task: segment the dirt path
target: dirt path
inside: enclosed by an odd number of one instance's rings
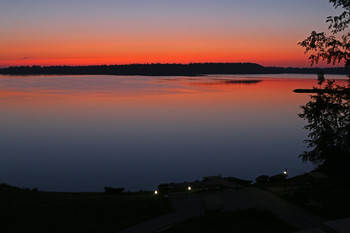
[[[299,207],[287,202],[279,197],[266,191],[255,188],[246,188],[244,189],[232,189],[208,193],[194,194],[181,194],[170,196],[170,201],[174,209],[172,213],[152,219],[123,231],[120,233],[151,233],[164,228],[170,227],[174,224],[184,221],[192,217],[203,215],[205,212],[205,208],[203,199],[211,198],[219,201],[223,204],[222,211],[236,211],[251,208],[255,208],[268,209],[275,215],[289,224],[299,230],[314,228],[321,228],[323,223],[327,220],[313,214]]]
[[[273,213],[273,214],[297,229],[304,229],[322,227],[322,224],[327,220],[291,203],[290,203],[279,197],[269,192],[260,189],[254,188],[246,188],[237,192],[234,190],[228,190],[224,191],[220,194],[225,201],[225,210],[230,211],[234,211],[239,209],[252,208],[262,208],[267,209]]]

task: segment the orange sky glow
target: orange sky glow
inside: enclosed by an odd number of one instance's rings
[[[180,63],[203,62],[252,62],[267,66],[287,66],[306,67],[310,66],[307,56],[297,43],[304,39],[313,30],[328,30],[324,20],[334,9],[326,2],[316,5],[308,3],[272,0],[269,5],[256,0],[250,0],[246,3],[221,0],[217,2],[206,0],[200,2],[196,0],[171,2],[151,0],[146,4],[139,0],[128,2],[106,0],[99,4],[90,0],[84,1],[84,5],[79,1],[63,1],[57,2],[37,0],[31,3],[23,0],[13,1],[5,0],[0,10],[0,67],[27,65],[87,65],[145,63]]]
[[[154,41],[140,41],[143,43],[131,43],[127,41],[115,43],[79,43],[79,41],[75,41],[71,43],[63,43],[59,41],[51,40],[51,43],[58,45],[52,47],[48,44],[37,44],[17,46],[15,50],[10,46],[4,49],[0,55],[0,66],[31,65],[83,65],[106,64],[153,63],[180,63],[203,62],[255,62],[267,66],[272,66],[276,65],[285,66],[291,65],[298,66],[308,66],[309,64],[301,48],[295,47],[295,43],[291,42],[291,46],[286,46],[281,43],[276,43],[272,46],[264,41],[260,41],[250,48],[244,41],[227,41],[216,43],[213,41],[169,41],[158,44]],[[32,56],[22,56],[22,54],[31,54]]]

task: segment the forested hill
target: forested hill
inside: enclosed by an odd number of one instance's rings
[[[19,75],[32,75],[45,74],[68,75],[76,74],[85,75],[135,75],[160,76],[194,75],[223,74],[267,74],[290,73],[316,73],[322,69],[327,74],[348,74],[347,70],[343,68],[329,68],[325,69],[315,68],[292,68],[270,67],[266,67],[253,63],[201,63],[179,64],[160,64],[140,64],[118,65],[104,65],[82,66],[19,66],[4,68],[0,68],[0,74]]]
[[[140,64],[118,65],[81,66],[48,66],[44,67],[36,66],[30,66],[12,67],[1,69],[0,73],[5,74],[99,74],[122,75],[148,75],[152,76],[169,75],[194,75],[217,74],[240,74],[253,73],[255,74],[264,72],[264,67],[260,65],[251,63],[193,63],[189,64]]]

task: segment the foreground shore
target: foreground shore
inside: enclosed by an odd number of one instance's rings
[[[0,185],[0,232],[47,232],[76,232],[152,232],[156,231],[173,232],[194,232],[195,227],[205,226],[200,232],[213,232],[209,230],[217,229],[217,232],[245,232],[250,222],[256,222],[256,226],[249,232],[294,232],[298,230],[317,227],[323,229],[328,221],[350,217],[348,210],[350,206],[350,189],[345,185],[346,181],[336,180],[317,174],[310,173],[288,179],[235,187],[212,186],[211,190],[190,190],[163,194],[156,194],[152,191],[146,192],[127,192],[115,193],[111,192],[99,193],[75,193],[43,192],[36,189],[22,189],[4,184]],[[219,228],[214,224],[220,224]]]

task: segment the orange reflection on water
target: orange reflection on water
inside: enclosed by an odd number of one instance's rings
[[[252,77],[224,78],[220,77],[210,78],[204,77],[186,78],[169,78],[149,79],[146,77],[141,77],[139,82],[147,82],[150,86],[124,89],[119,83],[113,83],[116,85],[110,85],[105,90],[103,87],[96,90],[93,89],[94,82],[86,88],[79,88],[79,83],[77,87],[69,88],[47,88],[30,86],[21,88],[1,87],[0,92],[1,103],[18,101],[22,105],[50,105],[66,107],[75,104],[80,104],[81,107],[86,106],[93,106],[124,105],[131,108],[133,104],[147,104],[148,106],[169,107],[178,105],[184,108],[195,108],[206,107],[210,104],[218,106],[234,104],[238,106],[243,106],[248,104],[252,106],[260,107],[262,103],[267,101],[282,105],[286,103],[300,103],[301,100],[306,100],[308,95],[302,94],[296,94],[291,91],[297,88],[310,88],[315,84],[315,80],[309,79],[290,79],[256,78]],[[91,80],[82,80],[82,83],[86,81],[91,82]],[[129,81],[127,78],[122,81]],[[113,77],[115,80],[119,77]]]

